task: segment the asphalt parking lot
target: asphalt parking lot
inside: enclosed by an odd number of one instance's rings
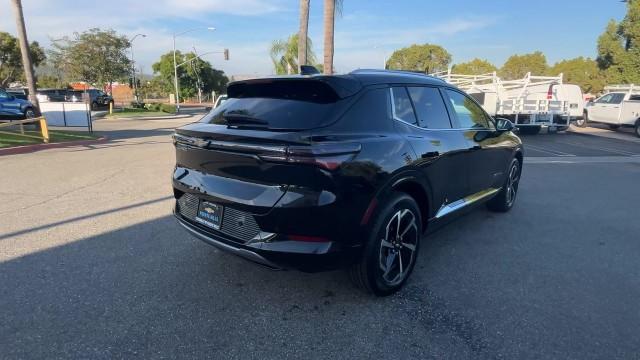
[[[526,156],[518,202],[509,214],[494,214],[481,207],[424,239],[416,270],[403,292],[388,298],[373,298],[354,289],[341,271],[318,274],[270,271],[217,251],[186,234],[171,217],[170,174],[174,159],[170,136],[173,128],[194,119],[143,121],[98,120],[94,128],[112,138],[108,143],[0,157],[3,183],[0,196],[0,358],[16,358],[296,358],[491,359],[637,359],[640,355],[640,222],[637,215],[640,208],[640,143],[571,133],[525,136]]]

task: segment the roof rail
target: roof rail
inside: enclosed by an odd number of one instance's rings
[[[412,75],[428,77],[428,78],[445,82],[443,79],[427,74],[423,71],[411,70],[403,70],[381,69],[357,69],[350,72],[350,74],[373,73],[387,73],[407,75]]]
[[[628,92],[630,93],[636,91],[636,92],[640,92],[640,85],[628,84],[615,84],[613,85],[609,85],[604,87],[605,92],[612,92],[619,91]]]

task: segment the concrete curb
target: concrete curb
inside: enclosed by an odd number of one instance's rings
[[[111,119],[116,120],[156,120],[175,119],[179,119],[191,117],[193,115],[187,114],[181,114],[179,115],[155,116],[139,117],[120,117],[114,116],[108,117],[106,116],[102,118],[107,120]]]
[[[61,142],[60,143],[36,144],[12,147],[4,148],[0,149],[0,156],[7,155],[12,155],[28,153],[49,149],[70,147],[77,146],[82,146],[103,143],[107,142],[109,139],[105,136],[99,137],[101,138],[90,140],[84,140]]]

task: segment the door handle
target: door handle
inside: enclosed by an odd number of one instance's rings
[[[421,158],[430,158],[437,157],[441,154],[437,151],[431,151],[433,152],[429,152],[422,154]]]

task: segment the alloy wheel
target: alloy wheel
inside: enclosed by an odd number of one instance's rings
[[[411,268],[415,260],[415,256],[419,238],[419,232],[416,220],[416,216],[410,209],[403,209],[398,211],[392,216],[387,225],[385,231],[385,236],[381,241],[379,256],[379,265],[382,272],[382,280],[389,286],[395,286],[401,283],[405,279]]]
[[[519,179],[519,163],[515,161],[509,172],[509,176],[507,181],[506,194],[506,200],[509,207],[514,203],[517,194]]]

